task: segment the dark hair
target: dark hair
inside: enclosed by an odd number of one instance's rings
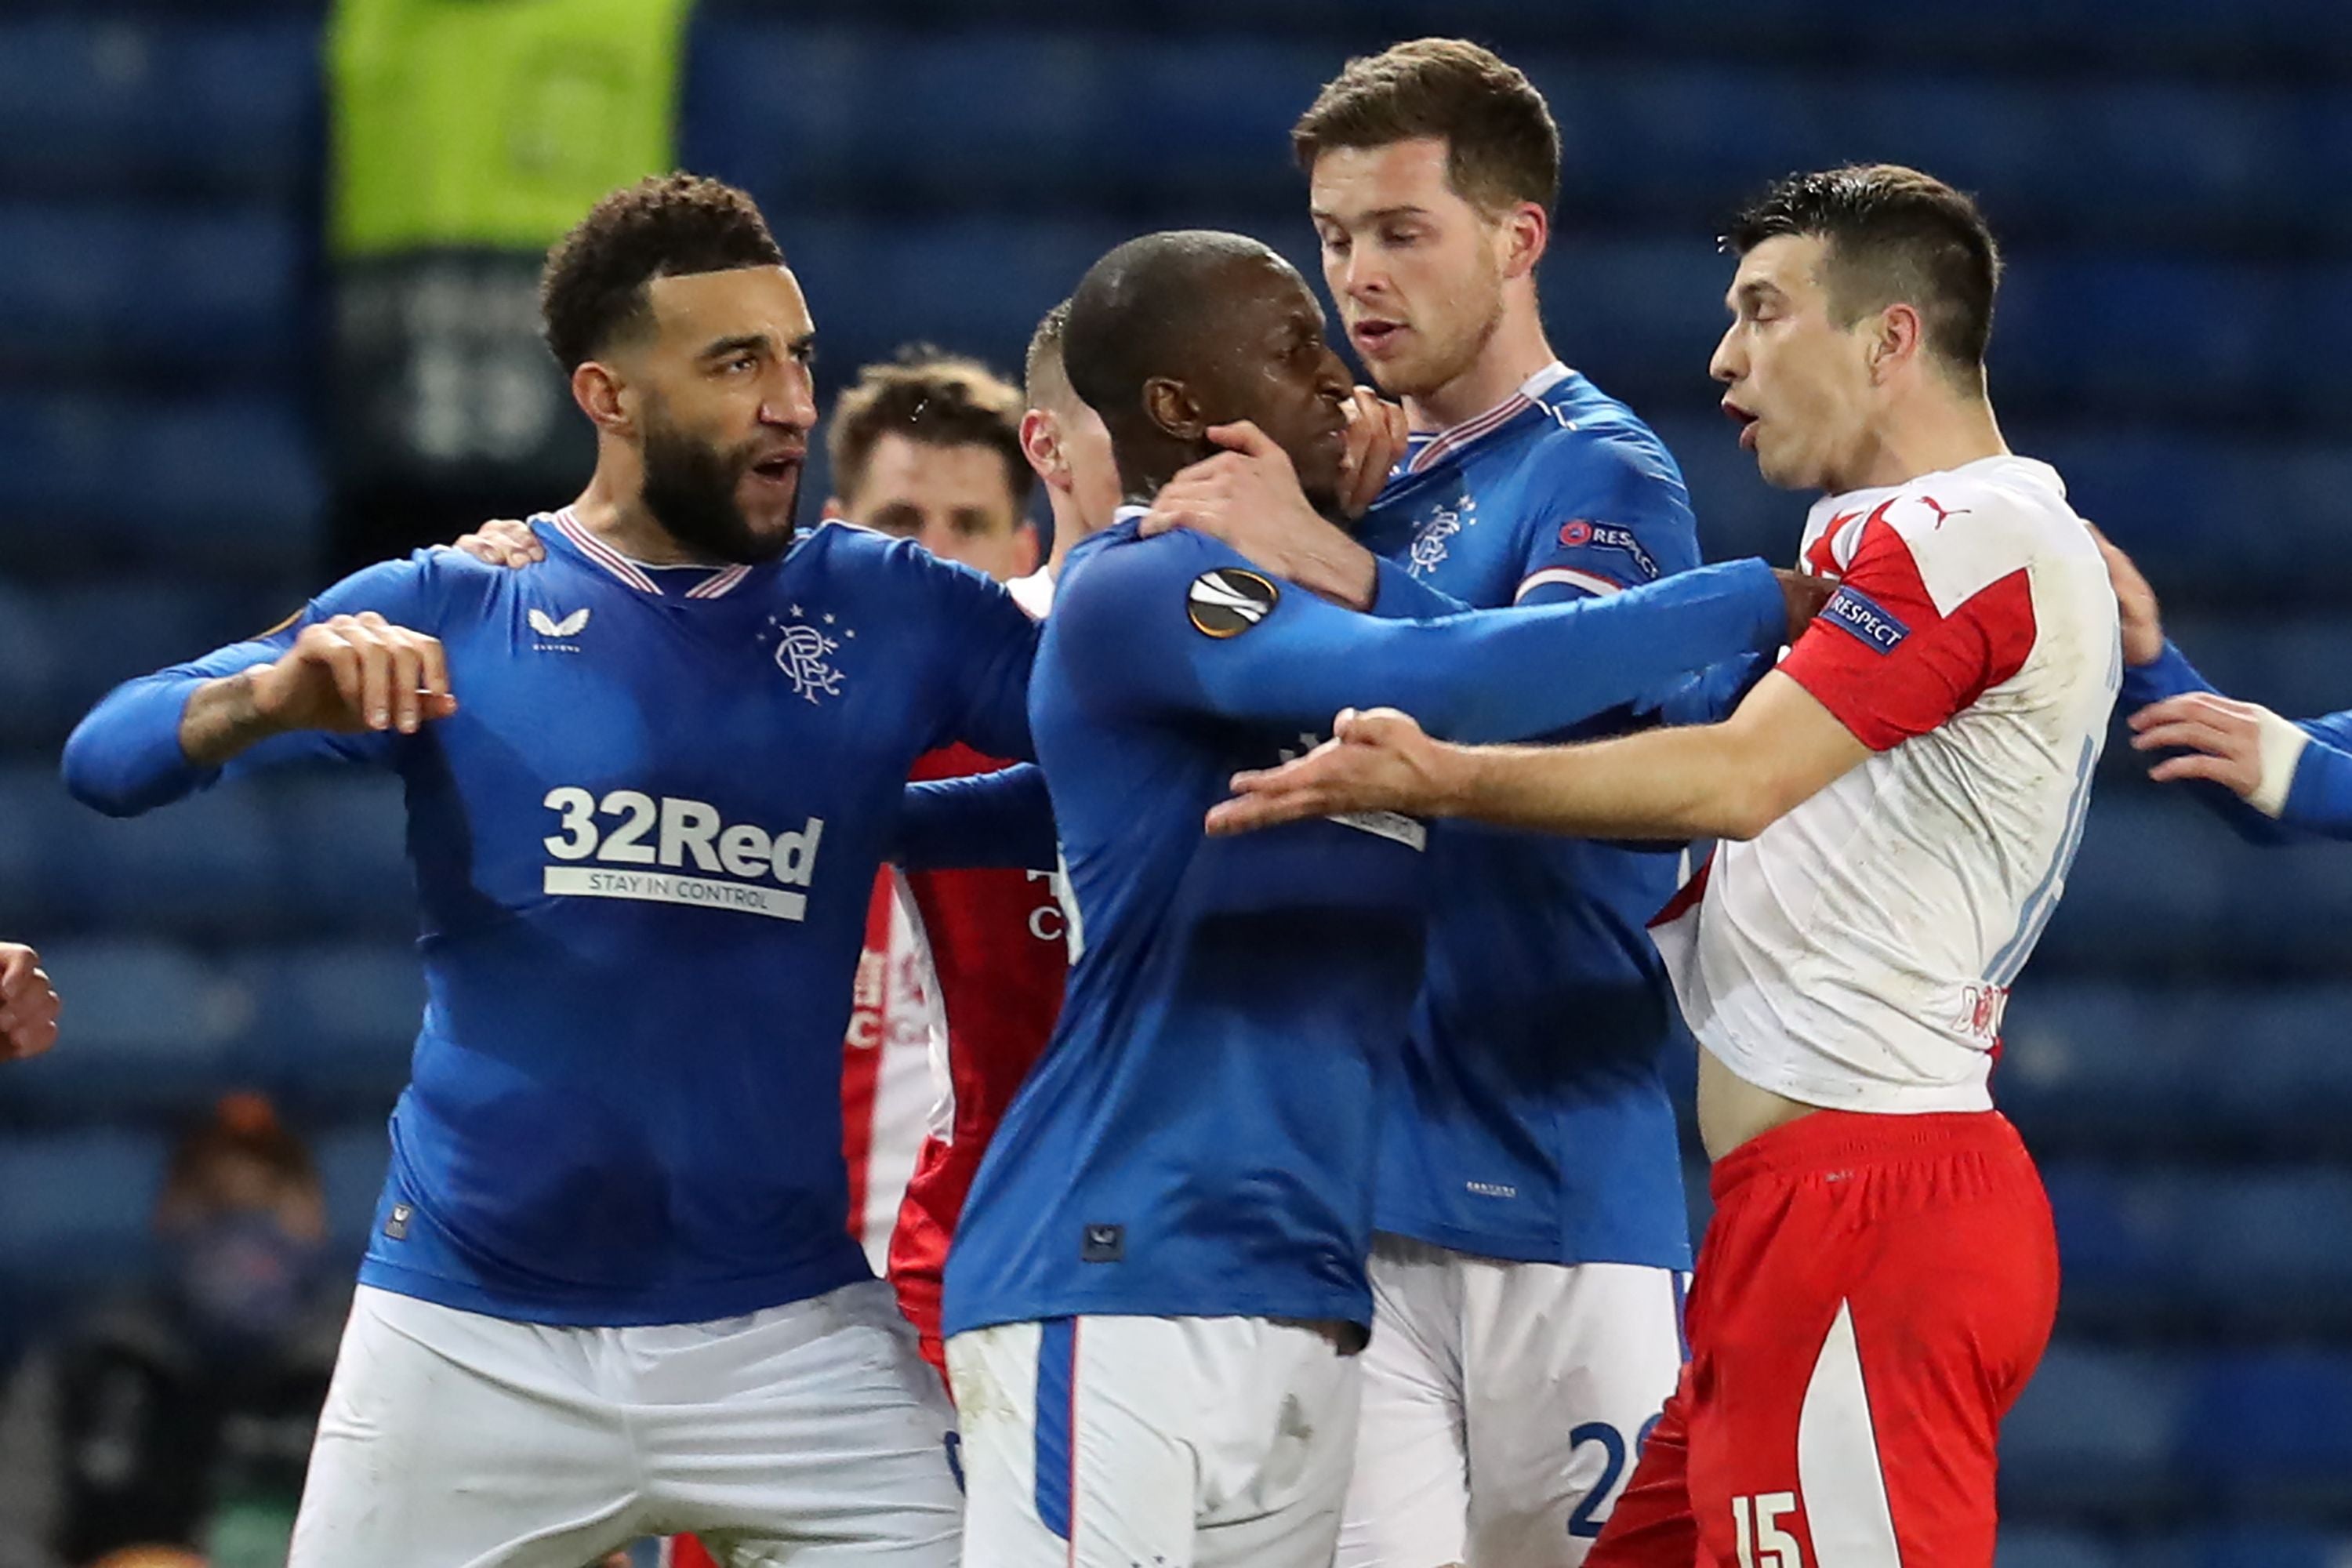
[[[596,356],[617,336],[651,324],[646,287],[653,279],[783,264],[783,256],[751,196],[721,182],[680,172],[643,180],[605,195],[549,253],[539,285],[542,336],[566,372]]]
[[[927,343],[902,347],[892,361],[866,365],[836,402],[826,440],[835,493],[847,499],[862,488],[874,447],[886,434],[896,434],[932,447],[982,446],[995,452],[1003,461],[1016,514],[1025,508],[1035,479],[1020,447],[1020,423],[1026,405],[1021,392],[977,360],[947,353]]]
[[[1175,230],[1145,235],[1117,247],[1093,264],[1074,292],[1064,333],[1064,369],[1076,395],[1101,416],[1116,440],[1121,431],[1137,429],[1144,384],[1156,376],[1181,376],[1204,357],[1218,337],[1220,284],[1236,263],[1270,261],[1288,271],[1288,264],[1262,242],[1238,234],[1209,230]]]
[[[320,1184],[316,1165],[307,1147],[279,1119],[270,1100],[257,1091],[237,1091],[222,1096],[209,1118],[189,1128],[173,1151],[164,1181],[167,1193],[192,1194],[198,1191],[223,1161],[248,1160],[268,1169],[287,1184],[314,1188]]]
[[[1930,352],[1965,378],[1979,381],[1987,351],[2001,262],[1997,243],[1972,198],[1917,169],[1876,163],[1795,174],[1778,183],[1733,219],[1721,243],[1738,256],[1779,236],[1811,236],[1825,241],[1824,285],[1833,316],[1844,325],[1896,301],[1910,303],[1920,311]]]
[[[1398,44],[1378,55],[1355,58],[1327,85],[1292,129],[1293,148],[1299,166],[1310,174],[1319,154],[1333,148],[1376,148],[1420,137],[1446,142],[1448,179],[1455,193],[1491,214],[1524,200],[1550,208],[1558,199],[1561,154],[1559,130],[1542,96],[1524,73],[1478,44],[1454,38],[1424,38]]]
[[[1024,395],[1030,407],[1045,407],[1064,395],[1074,395],[1064,363],[1064,343],[1071,306],[1067,298],[1053,306],[1039,321],[1029,342],[1024,362]]]

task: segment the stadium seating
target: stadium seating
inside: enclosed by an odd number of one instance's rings
[[[185,214],[169,206],[90,206],[48,201],[0,206],[0,258],[16,292],[16,307],[0,319],[0,364],[74,378],[108,366],[167,363],[207,374],[281,366],[299,339],[303,320],[284,308],[297,290],[305,243],[296,214],[262,206]]]
[[[91,563],[119,564],[126,554],[169,563],[226,567],[269,577],[295,574],[318,553],[315,529],[324,500],[324,485],[309,425],[293,395],[158,398],[150,381],[123,395],[0,395],[0,503],[37,570],[40,553]]]
[[[83,195],[91,189],[264,197],[291,202],[318,169],[318,20],[295,7],[281,15],[168,16],[93,6],[0,21],[0,178],[9,189]]]

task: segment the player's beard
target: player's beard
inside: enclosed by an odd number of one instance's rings
[[[1467,310],[1441,336],[1431,333],[1429,351],[1412,363],[1394,366],[1383,381],[1375,364],[1373,377],[1382,392],[1394,397],[1431,397],[1474,370],[1502,323],[1505,309],[1502,270],[1497,263],[1476,279],[1475,299],[1481,307],[1474,315]]]
[[[730,451],[691,436],[658,416],[646,419],[642,452],[644,502],[662,528],[686,548],[728,562],[752,565],[776,558],[789,545],[794,531],[789,510],[783,527],[768,535],[754,528],[744,515],[736,494],[756,450],[750,445]],[[796,488],[791,509],[796,510],[798,496]]]

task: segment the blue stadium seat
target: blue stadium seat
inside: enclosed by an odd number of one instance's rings
[[[279,887],[287,907],[333,931],[362,932],[395,941],[413,939],[417,928],[415,879],[405,855],[406,816],[400,784],[388,774],[350,765],[254,784],[268,799],[284,879]],[[415,1008],[405,1029],[413,1034]]]
[[[2352,926],[2352,845],[2322,843],[2284,849],[2251,847],[2201,808],[2184,789],[2102,789],[2095,795],[2086,831],[2063,900],[2038,950],[2033,967],[2047,974],[2061,968],[2093,969],[2170,956],[2215,967],[2239,963],[2277,971],[2339,966],[2343,953],[2342,931]]]
[[[2126,1568],[2126,1562],[2116,1546],[2105,1539],[2087,1533],[2005,1525],[2001,1530],[1992,1568]]]
[[[2252,1150],[2305,1147],[2352,1148],[2352,1055],[2343,1048],[2346,1018],[2352,1018],[2352,991],[2340,986],[2194,988],[2137,982],[2073,984],[2030,973],[2006,1016],[2004,1058],[1994,1076],[1994,1089],[2002,1105],[2040,1149],[2128,1148],[2174,1152],[2221,1143]]]
[[[154,1260],[150,1215],[164,1173],[165,1148],[159,1138],[116,1131],[98,1131],[44,1136],[13,1136],[0,1142],[0,1271],[43,1291],[101,1287],[138,1275]]]
[[[0,208],[0,267],[11,279],[14,307],[0,318],[0,363],[17,371],[51,367],[75,372],[163,359],[199,377],[215,369],[275,366],[290,352],[310,307],[299,292],[302,228],[294,212],[251,208],[189,214],[176,208],[14,203]]]
[[[1159,38],[1022,31],[930,33],[835,26],[807,27],[720,15],[698,30],[690,57],[680,135],[685,159],[751,188],[789,231],[793,216],[821,201],[868,206],[882,189],[895,201],[1113,197],[1130,207],[1139,198],[1201,197],[1263,210],[1270,194],[1295,209],[1302,188],[1287,154],[1287,129],[1333,65],[1328,50],[1242,36]]]
[[[2352,1559],[2352,1537],[2307,1529],[2242,1527],[2203,1531],[2181,1541],[2167,1541],[2150,1544],[2133,1555],[2127,1568],[2340,1568]]]
[[[151,1116],[194,1111],[231,1086],[230,1051],[253,1024],[254,1000],[250,991],[219,967],[170,945],[134,938],[46,943],[42,957],[68,1008],[61,1047],[12,1070],[3,1105],[53,1120],[79,1115],[100,1121],[110,1115]]]
[[[133,819],[112,821],[77,808],[58,824],[68,831],[49,866],[48,901],[70,919],[91,925],[217,932],[265,928],[286,918],[278,892],[281,876],[267,803],[248,789],[215,789]]]
[[[2352,1353],[2283,1351],[2225,1352],[2210,1357],[2194,1380],[2187,1408],[2189,1426],[2183,1434],[2210,1500],[2246,1510],[2352,1511]]]
[[[313,1151],[326,1194],[331,1237],[337,1250],[355,1259],[365,1249],[372,1226],[374,1208],[383,1185],[389,1156],[388,1134],[383,1120],[341,1126],[316,1139]]]
[[[296,197],[318,159],[319,34],[316,16],[172,17],[116,14],[19,16],[0,25],[0,180],[15,189],[67,192],[194,189],[285,199]]]
[[[58,716],[70,707],[64,655],[50,631],[41,595],[29,587],[0,577],[0,667],[8,669],[9,701],[0,704],[0,743],[30,743],[48,740],[56,731]]]
[[[2003,1426],[2000,1447],[2003,1512],[2017,1516],[2063,1508],[2118,1511],[2151,1507],[2168,1500],[2177,1483],[2178,1452],[2191,1394],[2189,1371],[2160,1357],[2084,1349],[2062,1343],[2053,1346]]]
[[[156,560],[299,574],[309,571],[325,490],[304,415],[292,401],[256,397],[223,397],[196,401],[14,395],[0,397],[0,508],[44,553],[92,558],[114,566],[125,550]]]
[[[2044,1166],[2059,1233],[2070,1321],[2133,1324],[2175,1320],[2223,1324],[2241,1330],[2339,1330],[2352,1325],[2352,1251],[2342,1239],[2352,1235],[2352,1173],[2323,1168],[2218,1173],[2190,1169],[2137,1173],[2072,1161]]]
[[[257,1003],[249,1044],[238,1058],[247,1075],[311,1117],[385,1112],[407,1079],[410,1054],[422,1014],[425,995],[420,963],[412,947],[400,945],[282,948],[247,960],[238,969]]]
[[[26,678],[0,722],[0,739],[41,746],[49,752],[99,698],[121,680],[179,662],[260,629],[270,600],[244,588],[209,588],[152,577],[126,577],[100,585],[16,591],[0,606],[11,616],[12,629],[0,632],[0,640],[28,647]]]

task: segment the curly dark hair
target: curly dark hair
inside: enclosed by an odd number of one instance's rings
[[[1894,164],[1869,164],[1793,174],[1779,182],[1733,218],[1721,240],[1722,247],[1741,257],[1766,240],[1783,236],[1810,236],[1825,241],[1823,278],[1832,309],[1843,326],[1897,301],[1912,304],[1923,318],[1928,347],[1964,381],[1980,384],[2001,268],[2000,248],[1978,205],[1969,195],[1918,170]]]
[[[618,336],[651,325],[646,285],[654,279],[782,264],[783,256],[757,206],[748,194],[713,179],[680,172],[641,181],[606,195],[549,253],[539,284],[542,334],[551,351],[567,372],[593,358]]]
[[[1022,452],[1019,431],[1026,403],[1021,392],[976,359],[951,354],[924,342],[903,346],[891,361],[863,366],[856,382],[837,399],[828,434],[828,452],[835,494],[853,498],[863,485],[874,448],[885,435],[896,434],[929,447],[983,446],[1003,460],[1016,512],[1026,506],[1035,479]]]

